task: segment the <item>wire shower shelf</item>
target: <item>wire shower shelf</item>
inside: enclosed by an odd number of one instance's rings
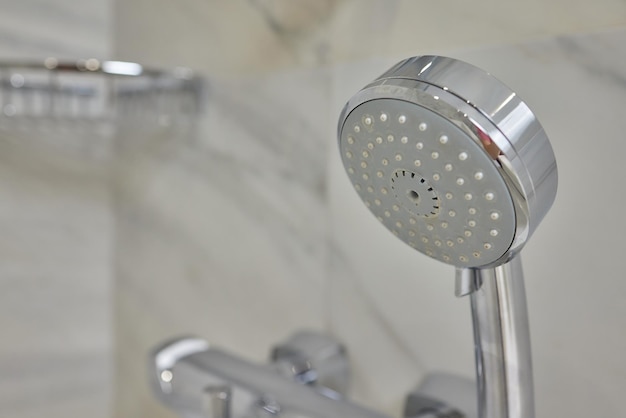
[[[162,71],[147,69],[137,63],[91,59],[65,62],[50,57],[41,62],[0,62],[0,142],[29,143],[51,147],[56,150],[74,151],[102,158],[110,157],[115,148],[114,140],[122,131],[126,140],[132,140],[133,135],[140,134],[144,137],[152,132],[189,127],[199,110],[203,82],[187,68],[177,68],[170,71]]]

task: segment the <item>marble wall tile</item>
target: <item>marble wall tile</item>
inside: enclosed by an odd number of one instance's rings
[[[338,4],[328,26],[332,32],[328,62],[341,62],[358,59],[367,59],[374,56],[423,55],[448,50],[501,45],[599,29],[623,26],[626,22],[626,5],[621,0],[604,0],[592,4],[585,1],[553,0],[549,2],[534,0],[516,3],[506,3],[495,0],[483,0],[468,2],[449,0],[429,2],[406,0],[347,0]]]
[[[406,0],[258,0],[209,1],[186,0],[175,3],[159,0],[116,1],[114,37],[117,57],[131,61],[140,58],[143,62],[157,66],[176,64],[205,69],[215,75],[250,74],[284,68],[320,66],[378,56],[415,55],[450,49],[472,48],[478,46],[491,46],[618,26],[626,24],[626,6],[622,0],[603,0],[593,3],[577,0],[528,1],[512,4],[491,0],[464,2],[452,0],[429,2]]]
[[[626,289],[619,273],[626,222],[618,215],[625,201],[620,191],[623,144],[620,137],[626,126],[620,112],[626,104],[626,50],[626,30],[620,29],[492,48],[457,51],[453,55],[483,67],[508,83],[531,107],[539,117],[551,139],[559,166],[560,187],[555,205],[523,252],[532,334],[538,416],[558,415],[575,417],[620,415],[626,366],[621,357],[626,345],[623,329],[626,310],[622,302]],[[442,370],[471,376],[473,359],[467,301],[453,297],[453,270],[415,253],[380,226],[351,189],[337,155],[329,157],[329,196],[335,260],[331,297],[331,330],[345,339],[355,359],[359,377],[355,396],[397,412],[404,395],[425,371]],[[339,68],[335,73],[334,105],[337,110],[352,93],[396,61],[389,61],[384,66],[377,60]],[[384,357],[384,370],[379,365]]]
[[[91,161],[77,161],[78,157],[66,154],[62,150],[40,149],[38,139],[4,130],[0,132],[0,182],[2,190],[0,221],[2,229],[0,275],[4,290],[0,296],[0,327],[3,331],[3,342],[0,346],[0,410],[2,415],[17,417],[51,416],[58,417],[74,414],[105,417],[109,405],[111,366],[111,273],[112,215],[106,175]]]
[[[116,29],[114,33],[117,58],[129,60],[139,59],[146,64],[157,66],[184,65],[223,77],[235,74],[251,74],[307,64],[318,65],[327,52],[328,35],[327,26],[336,4],[341,0],[323,0],[273,1],[256,0],[210,1],[186,0],[175,3],[159,0],[116,1],[115,15]]]
[[[29,0],[16,2],[10,1],[1,1],[0,28],[0,57],[8,59],[24,58],[33,59],[42,59],[49,56],[71,59],[91,57],[103,58],[109,55],[111,45],[112,3],[108,0],[93,0],[77,2],[70,0]]]
[[[80,144],[94,134],[86,130],[81,135],[61,121],[50,121],[30,120],[20,129],[5,116],[3,107],[0,117],[0,281],[0,329],[3,333],[0,348],[0,416],[17,418],[85,416],[103,418],[110,415],[111,375],[112,364],[111,299],[112,272],[111,251],[113,223],[107,177],[99,164],[67,144]],[[103,0],[77,2],[66,0],[43,1],[28,0],[17,2],[4,1],[0,7],[0,59],[7,61],[22,59],[43,59],[49,56],[74,59],[87,56],[107,56],[109,51],[110,2]],[[2,90],[2,105],[8,104]]]
[[[124,157],[117,188],[116,299],[116,416],[169,416],[148,390],[146,359],[150,349],[162,341],[177,335],[194,334],[256,360],[265,362],[270,346],[300,328],[323,329],[328,319],[326,308],[328,286],[325,271],[327,256],[328,216],[325,195],[326,150],[325,134],[329,121],[325,106],[329,99],[329,76],[323,71],[302,71],[229,81],[210,80],[206,117],[195,134],[187,138],[150,138],[143,149]]]

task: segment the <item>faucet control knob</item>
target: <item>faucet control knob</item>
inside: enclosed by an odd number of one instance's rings
[[[287,340],[272,349],[270,359],[279,373],[293,379],[299,383],[312,386],[322,393],[332,398],[342,397],[347,393],[350,376],[350,368],[346,349],[339,341],[327,335],[311,331],[301,331],[294,334]]]

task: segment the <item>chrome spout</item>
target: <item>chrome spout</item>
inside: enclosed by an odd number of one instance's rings
[[[311,418],[389,418],[384,415],[358,406],[340,398],[337,393],[326,390],[320,391],[289,378],[279,372],[277,365],[257,365],[215,348],[211,348],[204,340],[193,338],[182,338],[166,344],[155,351],[151,360],[151,368],[154,372],[151,384],[160,400],[183,416],[191,418],[230,418],[264,416]],[[220,411],[217,417],[215,411]]]

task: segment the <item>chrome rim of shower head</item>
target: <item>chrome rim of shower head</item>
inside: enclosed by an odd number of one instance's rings
[[[353,96],[343,109],[338,126],[339,144],[343,162],[354,187],[365,204],[384,226],[410,246],[431,257],[458,267],[490,267],[506,262],[521,249],[551,206],[556,194],[557,172],[554,154],[542,127],[525,103],[505,85],[487,73],[469,64],[446,57],[423,56],[403,60]]]

